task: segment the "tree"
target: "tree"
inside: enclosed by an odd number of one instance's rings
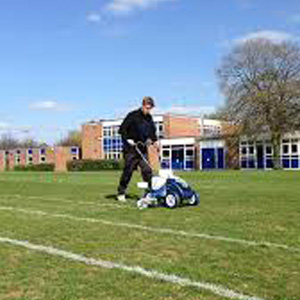
[[[69,131],[66,137],[65,137],[58,142],[57,145],[62,146],[76,146],[81,147],[82,137],[82,135],[80,131],[72,130],[74,131]]]
[[[0,143],[0,149],[5,150],[11,150],[17,148],[19,144],[17,139],[13,138],[10,134],[4,134],[1,136]]]
[[[256,138],[262,133],[266,133],[270,135],[273,146],[273,152],[274,168],[280,168],[280,145],[283,133],[292,132],[300,127],[300,49],[298,45],[290,42],[276,43],[263,39],[254,39],[238,45],[227,55],[224,57],[221,65],[217,72],[220,82],[220,87],[226,99],[225,114],[239,129],[239,133]]]
[[[25,139],[19,142],[18,145],[19,148],[25,148],[23,149],[30,148],[36,148],[40,147],[40,144],[36,141],[30,138],[26,139]]]
[[[47,146],[44,144],[40,144],[36,141],[30,138],[25,139],[23,140],[19,140],[15,138],[10,134],[3,134],[0,139],[0,149],[5,150],[11,150],[19,148],[20,149],[34,148],[38,148],[42,146]]]

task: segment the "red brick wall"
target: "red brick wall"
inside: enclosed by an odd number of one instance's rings
[[[33,148],[35,149],[31,149],[33,150],[33,154],[32,155],[33,159],[32,163],[35,165],[40,163],[40,152],[38,151],[41,151],[37,148]]]
[[[8,156],[9,154],[8,159],[8,169],[11,170],[14,168],[15,164],[15,152],[14,150],[10,150]]]
[[[55,167],[55,171],[60,172],[66,172],[67,170],[67,162],[73,160],[74,157],[76,157],[76,159],[79,159],[79,155],[76,155],[71,153],[71,148],[73,147],[55,147],[54,150],[54,157]]]
[[[67,163],[70,158],[69,152],[69,148],[67,147],[55,147],[55,171],[60,172],[66,172],[67,170]]]
[[[160,169],[159,152],[154,146],[149,146],[148,148],[149,162],[154,171],[158,171]]]
[[[0,149],[0,171],[4,171],[5,169],[5,151],[1,151]]]
[[[24,166],[25,164],[26,166],[26,156],[27,150],[25,149],[23,149],[19,152],[21,152],[19,156],[20,158],[20,162],[19,164]]]
[[[168,114],[163,117],[164,120],[165,138],[182,137],[190,137],[199,136],[200,134],[198,122],[198,119],[196,118],[181,116],[176,116]]]
[[[50,147],[49,146],[46,150],[46,154],[45,155],[46,159],[46,163],[55,163],[55,155],[54,148]]]
[[[102,135],[102,125],[98,123],[92,123],[88,124],[84,124],[82,127],[82,155],[83,159],[103,159],[104,157],[104,153],[102,153],[102,139],[101,141]]]

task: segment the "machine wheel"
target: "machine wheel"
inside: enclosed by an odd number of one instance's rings
[[[165,198],[165,206],[171,209],[173,209],[179,206],[180,201],[179,196],[175,193],[168,193]]]
[[[198,206],[200,203],[200,199],[198,194],[196,193],[194,193],[193,196],[188,199],[188,204],[192,206]]]

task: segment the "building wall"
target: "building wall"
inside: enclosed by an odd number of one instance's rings
[[[10,150],[8,154],[6,155],[8,155],[7,160],[8,166],[7,166],[9,170],[13,170],[13,169],[15,165],[15,150]]]
[[[271,140],[267,138],[259,139],[255,141],[248,139],[243,138],[240,143],[240,167],[243,169],[273,169],[273,149],[272,145]],[[281,142],[280,149],[280,157],[282,168],[287,169],[300,170],[300,133],[292,135],[288,134],[284,136]]]
[[[1,150],[0,151],[0,171],[4,171],[5,169],[6,164],[5,161],[5,151]]]
[[[102,150],[103,148],[103,142],[102,137],[103,139],[102,130],[102,125],[99,123],[88,123],[83,125],[82,126],[82,153],[83,159],[102,159],[104,158],[104,154]]]
[[[26,149],[21,149],[20,152],[20,158],[19,156],[20,160],[20,165],[26,165]]]
[[[154,146],[150,146],[148,149],[148,156],[149,162],[151,166],[154,171],[158,171],[160,168],[159,151]]]
[[[66,172],[67,170],[67,165],[68,161],[76,160],[80,159],[80,154],[79,147],[68,147],[58,146],[54,148],[54,155],[55,171],[58,172]]]
[[[164,127],[164,134],[165,138],[184,137],[195,137],[200,135],[199,119],[198,118],[183,116],[178,116],[167,114],[168,115],[164,115],[163,119]]]
[[[55,163],[55,155],[54,148],[52,147],[47,147],[46,150],[46,163]]]
[[[71,160],[76,160],[80,159],[80,147],[54,147],[56,148],[48,147],[42,147],[44,148],[15,149],[8,151],[0,150],[0,171],[5,171],[7,167],[9,170],[13,170],[15,166],[19,166],[34,165],[45,163],[54,163],[57,171],[67,171],[67,162]]]
[[[55,147],[55,171],[60,172],[66,172],[67,170],[67,163],[69,159],[69,152],[67,147]]]

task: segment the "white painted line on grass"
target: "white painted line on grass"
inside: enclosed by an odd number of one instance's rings
[[[110,226],[128,228],[157,233],[189,237],[203,239],[219,241],[233,243],[241,244],[245,246],[252,246],[254,247],[263,246],[271,248],[277,248],[296,252],[300,252],[300,248],[287,246],[288,245],[266,242],[261,242],[241,239],[212,235],[201,233],[186,232],[186,231],[163,228],[152,227],[131,223],[116,222],[99,219],[83,217],[78,217],[66,214],[54,214],[36,210],[30,210],[12,207],[6,207],[0,206],[0,210],[9,211],[22,212],[20,213],[39,215],[57,218],[69,219],[70,220],[87,222],[92,223],[99,223]]]
[[[0,243],[4,243],[22,247],[32,250],[48,254],[50,255],[62,257],[69,260],[83,263],[87,265],[97,266],[108,269],[118,269],[120,270],[138,274],[155,280],[159,280],[171,283],[182,286],[198,288],[199,289],[208,291],[220,296],[232,299],[247,300],[264,300],[261,298],[252,296],[248,296],[238,292],[234,291],[222,286],[211,283],[202,282],[194,281],[188,278],[183,277],[173,274],[168,274],[164,273],[154,270],[148,270],[139,266],[131,266],[127,265],[99,259],[91,258],[86,257],[82,255],[52,247],[34,244],[27,241],[17,240],[4,237],[0,237]]]
[[[122,205],[111,203],[102,203],[86,201],[75,201],[69,200],[65,198],[57,198],[38,196],[25,196],[17,194],[13,194],[9,195],[0,195],[0,200],[2,196],[3,197],[14,197],[18,198],[37,199],[41,199],[47,201],[57,201],[61,202],[66,203],[85,205],[91,205],[99,207],[109,207],[116,208],[129,209],[133,209],[133,207],[130,207],[126,205]]]

